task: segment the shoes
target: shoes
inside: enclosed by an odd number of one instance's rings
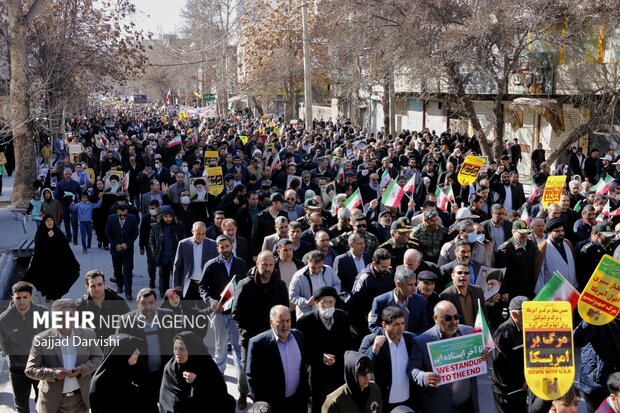
[[[91,249],[91,243],[89,243],[87,247],[89,249]]]
[[[247,407],[247,396],[243,395],[241,395],[238,400],[237,402],[237,406],[239,410],[245,410]]]
[[[77,240],[73,240],[73,245],[78,245],[78,244]]]
[[[87,248],[83,248],[83,254],[87,254],[88,253],[88,249]]]
[[[126,296],[126,300],[131,301],[133,300],[133,297],[131,295],[127,294]]]
[[[119,294],[123,294],[124,292],[123,288],[122,287],[118,287],[116,291]]]

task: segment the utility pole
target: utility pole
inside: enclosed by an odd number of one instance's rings
[[[308,22],[307,9],[308,5],[307,0],[302,0],[302,23],[303,35],[302,33],[303,46],[304,68],[304,91],[305,113],[306,130],[312,130],[313,119],[312,108],[312,92],[311,69],[310,47],[309,43]]]

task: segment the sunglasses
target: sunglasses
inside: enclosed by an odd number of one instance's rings
[[[357,228],[365,228],[368,226],[365,224],[359,224],[354,226]]]
[[[459,321],[461,317],[460,316],[459,314],[456,314],[452,315],[445,315],[443,316],[443,320],[446,322],[450,322],[454,320],[455,321]]]
[[[125,213],[118,213],[118,216],[121,217],[125,217],[129,214]]]
[[[468,271],[456,271],[455,273],[459,275],[468,275],[471,273]]]
[[[286,198],[287,201],[295,201],[295,198]]]

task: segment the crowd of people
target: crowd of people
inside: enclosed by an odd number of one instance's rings
[[[13,287],[13,306],[0,316],[0,347],[8,354],[17,410],[27,412],[30,387],[39,388],[38,411],[113,412],[119,399],[135,405],[137,411],[194,412],[208,405],[220,413],[246,408],[251,397],[255,408],[278,412],[348,413],[361,412],[484,412],[479,403],[476,377],[442,385],[430,363],[427,343],[472,333],[477,314],[482,311],[493,332],[496,348],[482,357],[493,363],[492,390],[497,412],[570,412],[580,391],[590,412],[620,411],[620,320],[598,328],[575,318],[575,342],[582,354],[575,386],[567,397],[551,402],[538,400],[527,389],[523,367],[522,303],[536,296],[557,270],[577,291],[583,289],[603,254],[620,259],[620,157],[610,149],[601,157],[598,149],[571,148],[552,173],[567,176],[565,191],[556,203],[541,205],[542,190],[552,172],[541,146],[532,153],[532,187],[524,187],[517,167],[523,161],[520,142],[507,142],[502,157],[489,160],[472,185],[461,185],[456,177],[468,154],[482,154],[477,138],[453,132],[404,131],[396,136],[358,131],[349,122],[314,121],[312,127],[239,111],[218,119],[160,115],[147,111],[72,117],[66,127],[72,131],[53,162],[51,151],[44,157],[28,211],[38,225],[33,263],[24,280]],[[61,299],[79,276],[80,268],[67,244],[77,245],[79,232],[84,255],[92,248],[93,228],[98,248],[109,250],[114,270],[111,280],[98,270],[86,272],[86,296],[77,302],[58,300],[51,307],[148,320],[171,313],[210,319],[203,328],[167,329],[147,323],[143,327],[21,331],[34,312],[47,310],[31,302],[33,284],[48,300]],[[51,356],[33,342],[34,335],[120,337],[116,345],[67,358],[76,349],[61,347]],[[150,286],[136,292],[137,310],[130,312],[125,300],[133,301],[133,260],[146,258]],[[223,378],[230,344],[239,394],[237,402],[227,393]],[[386,206],[382,198],[391,181],[408,189],[398,206]],[[207,327],[215,331],[215,353],[210,356],[203,342]],[[62,257],[63,271],[47,271],[44,264],[53,257]]]

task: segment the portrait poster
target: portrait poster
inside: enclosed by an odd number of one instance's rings
[[[477,274],[475,284],[481,287],[484,293],[485,300],[488,300],[496,294],[499,293],[502,282],[505,274],[506,268],[494,268],[482,265],[480,268],[479,274]]]

